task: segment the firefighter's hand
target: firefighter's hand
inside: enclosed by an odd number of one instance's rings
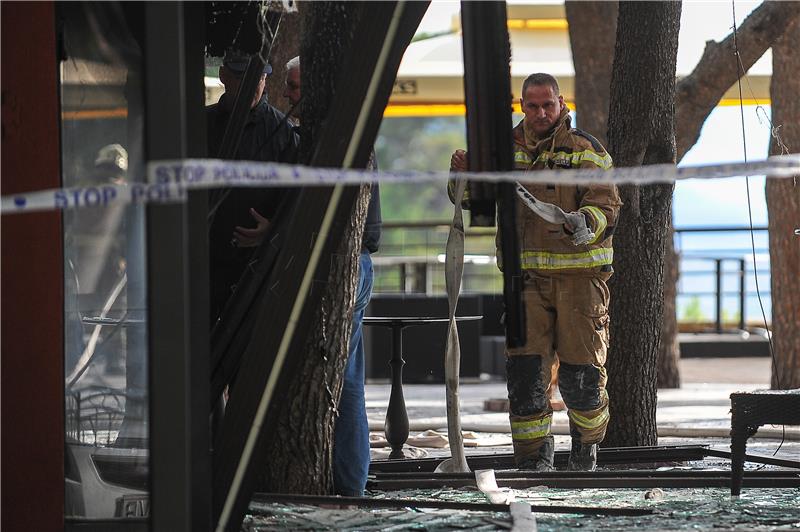
[[[595,236],[588,226],[586,218],[582,212],[572,212],[568,213],[565,213],[565,219],[564,228],[566,233],[571,236],[573,245],[578,246],[585,244],[594,239]]]
[[[564,225],[565,229],[568,234],[572,234],[581,228],[587,227],[586,221],[583,213],[579,212],[570,212],[565,214],[565,221]]]
[[[234,230],[232,242],[236,242],[236,247],[254,247],[259,245],[263,239],[270,225],[270,221],[259,214],[255,209],[251,208],[250,213],[253,218],[256,222],[256,228],[248,228],[236,226]]]
[[[464,172],[467,171],[467,152],[463,150],[459,149],[452,154],[451,158],[450,169],[454,171]]]

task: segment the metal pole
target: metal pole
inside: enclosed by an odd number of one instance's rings
[[[620,472],[615,476],[591,474],[584,475],[574,471],[565,476],[563,472],[539,473],[530,472],[528,478],[518,478],[498,479],[498,486],[515,489],[527,489],[539,486],[564,489],[643,488],[727,488],[732,486],[732,494],[736,495],[741,486],[751,488],[770,488],[774,489],[787,488],[793,489],[800,488],[800,479],[796,474],[768,473],[761,475],[748,471],[743,474],[739,468],[733,474],[722,471],[716,472],[708,471],[714,475],[701,475],[696,471],[685,471],[678,475],[662,475],[661,472],[653,471],[641,476],[633,476]],[[369,480],[367,486],[370,490],[391,491],[419,489],[468,488],[477,486],[474,479],[453,479],[437,475],[427,479],[391,480]]]
[[[430,284],[430,277],[428,273],[429,266],[427,262],[425,263],[419,263],[417,266],[417,271],[416,275],[417,281],[417,292],[428,295],[432,292],[432,287]]]
[[[461,12],[463,34],[464,86],[467,111],[468,164],[471,171],[509,171],[513,169],[513,147],[511,113],[510,50],[505,2],[471,2],[463,1]],[[509,347],[521,346],[525,343],[524,309],[522,302],[521,271],[519,244],[516,228],[516,214],[517,200],[511,183],[497,186],[495,197],[489,197],[486,184],[471,181],[469,185],[472,216],[471,225],[494,225],[494,200],[498,201],[499,228],[503,266],[506,338]]]
[[[716,267],[715,269],[716,273],[716,291],[715,296],[716,300],[715,329],[718,334],[722,332],[722,300],[723,296],[722,291],[722,259],[715,259]]]
[[[746,320],[745,316],[746,300],[746,263],[745,259],[739,259],[739,329],[743,331],[746,330]]]
[[[211,525],[211,499],[208,406],[209,367],[207,239],[206,222],[207,208],[205,194],[190,194],[186,204],[148,206],[147,212],[147,269],[149,352],[151,530],[155,531],[184,532],[209,530]],[[205,156],[206,143],[204,118],[203,57],[205,14],[203,6],[173,2],[145,3],[145,131],[146,161]]]
[[[256,504],[270,504],[335,505],[352,505],[367,508],[395,508],[399,509],[414,508],[425,508],[476,511],[509,512],[511,507],[506,504],[433,500],[348,497],[261,493],[255,493],[253,499]],[[605,507],[546,505],[531,505],[531,512],[554,513],[569,513],[595,515],[636,516],[653,514],[653,509],[647,508]],[[257,515],[264,511],[260,508],[254,507],[250,510]]]

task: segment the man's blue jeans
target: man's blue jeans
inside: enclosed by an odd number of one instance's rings
[[[363,497],[370,461],[369,432],[365,403],[364,386],[365,377],[362,326],[363,317],[371,296],[373,281],[373,265],[368,251],[362,251],[359,264],[359,283],[353,315],[352,329],[348,357],[344,373],[342,393],[338,407],[339,415],[335,423],[333,457],[333,466],[334,488],[338,495]]]

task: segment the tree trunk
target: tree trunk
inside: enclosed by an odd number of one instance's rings
[[[656,403],[656,361],[662,322],[665,242],[668,237],[673,185],[631,186],[619,187],[623,205],[614,241],[616,274],[611,278],[611,344],[607,364],[609,376],[608,387],[611,403],[611,418],[604,446],[654,445],[657,441],[655,417]],[[612,79],[608,130],[609,150],[617,166],[633,166],[675,162],[674,109],[675,74],[681,6],[678,2],[625,2],[620,4]]]
[[[680,356],[680,348],[678,338],[678,329],[676,307],[677,284],[679,276],[679,256],[676,252],[674,244],[674,232],[670,223],[665,242],[664,275],[664,299],[663,322],[660,335],[660,341],[657,358],[657,388],[680,388],[681,381],[678,363]]]
[[[351,28],[361,13],[360,2],[310,2],[302,9],[303,20],[301,24],[304,29],[301,41],[301,80],[303,100],[302,108],[300,158],[304,161],[310,160],[314,149],[318,141],[317,136],[328,111],[329,102],[335,93],[338,69],[343,58],[343,51],[352,39]]]
[[[347,358],[357,280],[360,246],[353,243],[360,243],[369,199],[369,187],[364,186],[351,216],[344,229],[344,238],[331,265],[328,279],[316,281],[312,290],[325,290],[314,321],[318,325],[309,330],[303,351],[290,355],[301,357],[302,365],[292,376],[292,381],[283,399],[287,405],[279,411],[268,446],[269,464],[260,483],[268,491],[279,490],[286,493],[329,494],[333,492],[332,463],[333,428],[342,387],[342,377]]]
[[[766,192],[769,222],[769,246],[770,254],[773,343],[774,352],[771,383],[773,389],[800,388],[800,277],[797,272],[800,261],[800,236],[794,233],[800,226],[800,175],[789,179],[767,178]],[[773,70],[770,89],[772,105],[772,125],[781,143],[773,136],[770,145],[770,154],[775,155],[800,151],[800,56],[797,52],[797,45],[800,41],[800,20],[796,20],[773,46]]]
[[[790,23],[800,18],[800,4],[795,1],[766,1],[749,15],[737,30],[736,39],[742,65],[741,70],[737,68],[734,50],[734,37],[732,33],[721,42],[708,41],[703,55],[692,73],[678,82],[676,94],[676,112],[677,160],[680,161],[688,150],[697,142],[703,123],[725,93],[736,82],[740,75],[748,70],[784,32]]]
[[[312,290],[323,290],[324,294],[314,322],[318,325],[310,329],[302,353],[292,353],[303,361],[300,370],[292,375],[292,382],[284,398],[287,404],[280,412],[268,446],[269,465],[260,483],[266,489],[278,487],[285,493],[327,494],[333,491],[332,468],[333,429],[342,383],[342,376],[347,357],[357,279],[358,257],[369,197],[369,187],[363,187],[352,214],[344,229],[344,238],[331,264],[328,279],[316,280]],[[302,40],[301,76],[305,104],[301,126],[306,134],[301,136],[301,158],[308,161],[320,139],[314,136],[327,116],[344,50],[352,37],[351,29],[362,11],[359,3],[316,2],[306,5],[303,24],[308,29]]]
[[[604,144],[608,143],[605,135],[608,119],[612,65],[614,54],[618,9],[618,1],[602,2],[593,1],[583,2],[569,0],[565,2],[575,74],[575,89],[577,125],[598,138]],[[658,356],[658,388],[676,388],[680,386],[680,377],[678,364],[679,351],[675,297],[679,267],[672,240],[667,241],[667,261],[665,265],[665,304],[664,322]]]
[[[596,137],[603,145],[607,145],[606,130],[610,96],[611,77],[618,13],[618,1],[585,1],[567,0],[565,4],[575,75],[575,93],[577,126]]]
[[[703,123],[725,93],[741,74],[753,65],[782,33],[789,23],[800,18],[800,11],[796,2],[765,2],[746,18],[737,31],[737,39],[741,52],[742,72],[727,58],[732,56],[733,34],[720,42],[709,41],[703,56],[691,74],[678,82],[675,95],[676,117],[677,161],[681,160],[697,141]],[[565,1],[575,73],[575,88],[578,126],[593,134],[604,143],[607,118],[612,54],[607,43],[615,36],[617,2],[581,2],[570,0]],[[677,338],[678,330],[675,299],[679,257],[668,250],[665,266],[665,307],[661,341],[658,356],[658,387],[679,387],[679,344]]]
[[[284,12],[281,21],[277,37],[273,46],[269,59],[273,69],[272,75],[268,76],[266,82],[266,91],[269,103],[285,114],[292,105],[283,95],[285,86],[285,66],[288,61],[300,54],[300,43],[303,30],[303,14],[309,4],[305,2],[296,2],[298,11],[292,12]]]

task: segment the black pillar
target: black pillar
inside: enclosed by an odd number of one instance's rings
[[[509,171],[513,170],[512,91],[510,84],[510,50],[505,2],[480,2],[462,1],[461,14],[463,33],[464,84],[467,112],[468,167],[470,171]],[[493,187],[487,183],[470,182],[471,226],[494,226],[494,201],[498,206],[498,217],[503,265],[506,339],[509,347],[521,346],[525,343],[524,310],[522,302],[522,277],[519,246],[516,228],[516,216],[517,200],[513,184],[506,183]]]
[[[174,532],[211,530],[211,516],[208,400],[208,295],[207,202],[205,192],[192,192],[186,203],[148,206],[147,213],[148,313],[149,337],[151,530]],[[205,156],[206,147],[204,113],[204,39],[205,17],[203,4],[154,2],[145,5],[145,141],[147,161]]]

